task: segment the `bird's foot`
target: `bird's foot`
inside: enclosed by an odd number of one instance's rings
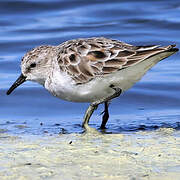
[[[94,128],[92,128],[88,125],[89,121],[90,118],[95,109],[97,109],[98,105],[94,104],[96,105],[90,104],[90,105],[87,110],[85,114],[84,119],[82,126],[85,130],[85,134],[102,134]]]
[[[91,135],[89,134],[95,135],[99,135],[103,134],[101,133],[96,129],[91,127],[87,124],[85,124],[84,127],[85,129],[84,134],[86,134]]]

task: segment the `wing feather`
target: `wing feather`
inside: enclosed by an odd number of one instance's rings
[[[68,41],[58,46],[58,53],[57,60],[61,71],[66,72],[69,74],[76,84],[80,84],[88,82],[98,76],[102,76],[102,77],[106,75],[134,65],[143,61],[152,56],[157,54],[168,50],[174,47],[174,45],[164,47],[160,47],[156,45],[148,46],[133,46],[129,44],[120,41],[103,38],[88,38],[86,39],[80,39]]]

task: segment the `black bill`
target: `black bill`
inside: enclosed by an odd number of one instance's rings
[[[19,77],[9,89],[6,94],[9,95],[13,90],[26,81],[26,78],[22,73]]]

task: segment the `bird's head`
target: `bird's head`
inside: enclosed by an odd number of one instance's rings
[[[52,63],[52,59],[53,59],[55,55],[55,51],[53,46],[40,46],[26,53],[22,59],[21,64],[21,74],[19,77],[10,88],[7,92],[7,95],[9,95],[13,90],[26,81],[32,81],[37,82],[42,85],[44,85],[46,78],[47,78],[51,68]]]

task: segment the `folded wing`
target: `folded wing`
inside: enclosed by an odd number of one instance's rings
[[[60,45],[59,44],[58,59],[58,63],[61,71],[65,72],[70,75],[76,84],[80,84],[88,82],[93,79],[97,77],[102,77],[125,68],[127,68],[143,61],[150,57],[165,51],[172,49],[176,45],[171,45],[163,47],[160,47],[156,45],[148,46],[133,46],[120,41],[103,38],[89,38],[87,39],[80,39],[68,41]]]

